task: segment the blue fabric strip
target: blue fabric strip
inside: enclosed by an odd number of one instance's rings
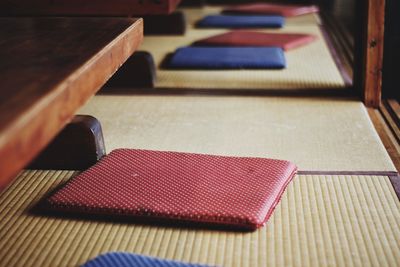
[[[89,261],[80,267],[208,267],[205,265],[185,263],[176,261],[160,259],[146,256],[129,253],[123,252],[111,252],[99,256]]]
[[[277,47],[185,47],[177,49],[168,62],[168,68],[187,69],[281,69],[286,67],[286,62],[284,53],[282,49]]]
[[[197,27],[208,28],[279,28],[283,27],[285,21],[284,17],[273,15],[275,16],[239,15],[211,15],[205,17],[197,23]]]

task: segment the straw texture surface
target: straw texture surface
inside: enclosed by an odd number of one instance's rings
[[[0,197],[0,266],[77,266],[102,253],[113,251],[123,251],[188,262],[225,266],[400,266],[400,204],[387,177],[381,176],[297,176],[289,186],[275,212],[266,226],[253,233],[230,232],[195,229],[170,228],[122,223],[88,221],[39,216],[30,214],[31,206],[39,200],[47,193],[73,176],[75,172],[49,171],[24,171]]]
[[[199,8],[182,8],[178,9],[186,14],[187,21],[189,27],[194,27],[196,22],[201,19],[205,16],[215,14],[220,14],[224,7],[220,6],[206,6]],[[285,26],[305,25],[312,25],[321,24],[321,21],[317,13],[312,13],[314,14],[309,14],[295,17],[291,17],[285,18]]]
[[[174,95],[108,96],[100,95],[95,97],[78,113],[92,115],[99,119],[103,128],[107,152],[117,148],[130,148],[187,152],[234,156],[263,157],[290,160],[302,170],[358,171],[396,171],[371,122],[362,103],[348,99],[285,97],[258,97]]]
[[[344,87],[344,82],[338,70],[320,30],[318,24],[317,15],[300,16],[295,18],[288,18],[286,26],[282,29],[276,30],[258,30],[266,32],[289,33],[301,33],[317,35],[318,39],[309,45],[290,51],[286,53],[288,67],[284,70],[275,71],[271,70],[223,70],[219,71],[191,70],[167,70],[159,67],[162,62],[169,53],[173,53],[178,47],[189,46],[195,41],[229,31],[224,29],[197,29],[192,26],[197,20],[207,14],[211,14],[221,9],[215,8],[206,8],[202,9],[185,9],[189,22],[188,30],[184,36],[146,36],[140,49],[151,52],[158,67],[156,87],[165,88],[204,88],[213,89],[217,88],[240,89],[309,89],[340,88]]]

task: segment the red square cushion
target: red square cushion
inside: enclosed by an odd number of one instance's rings
[[[132,221],[147,219],[153,222],[159,220],[175,221],[222,225],[243,229],[255,229],[264,225],[272,213],[286,187],[295,175],[297,167],[293,164],[287,161],[259,158],[217,156],[186,153],[125,149],[119,149],[113,151],[92,167],[69,181],[66,185],[46,200],[46,205],[50,208],[60,211],[110,215],[132,216]]]
[[[317,37],[313,35],[307,34],[296,34],[270,33],[247,31],[237,30],[203,39],[195,42],[194,45],[205,46],[239,46],[262,47],[279,47],[287,51],[307,44],[313,42]]]
[[[290,17],[319,12],[318,7],[314,6],[286,5],[277,4],[257,3],[251,4],[236,5],[227,8],[222,12],[233,13],[258,14],[271,15],[280,15],[286,17]]]

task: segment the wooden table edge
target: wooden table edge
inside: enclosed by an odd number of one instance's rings
[[[0,133],[0,190],[4,188],[22,168],[32,160],[57,134],[73,117],[76,111],[94,95],[118,69],[134,52],[139,46],[143,39],[143,19],[130,19],[133,23],[116,37],[113,41],[109,43],[79,68],[72,73],[64,80],[52,90],[20,115],[19,119],[15,120],[7,126]],[[43,114],[48,114],[44,118]]]

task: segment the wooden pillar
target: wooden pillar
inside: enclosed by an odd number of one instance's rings
[[[362,93],[363,100],[366,106],[371,107],[378,108],[380,104],[381,100],[382,74],[383,59],[384,35],[385,0],[359,0],[359,8],[356,10],[359,14],[358,24],[356,36],[355,67],[355,78],[354,82],[356,87],[360,89]]]

